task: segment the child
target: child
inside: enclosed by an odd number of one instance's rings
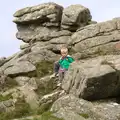
[[[64,48],[61,48],[60,52],[61,50],[61,57],[59,61],[55,62],[54,67],[54,73],[52,77],[54,77],[58,75],[59,75],[59,80],[61,81],[63,78],[65,73],[68,69],[70,65],[74,60],[69,54],[68,56],[68,49],[66,47],[62,47]]]

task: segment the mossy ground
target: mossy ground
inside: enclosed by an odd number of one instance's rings
[[[90,118],[89,117],[89,115],[85,113],[80,113],[79,115],[85,118],[86,119]]]
[[[51,112],[47,111],[49,112],[44,112],[40,117],[32,119],[35,120],[64,120],[59,118],[58,118],[52,115],[52,112]]]
[[[15,108],[14,110],[10,112],[6,112],[0,113],[0,120],[12,120],[10,119],[18,118],[29,115],[31,114],[31,110],[29,104],[28,104],[23,100],[25,99],[19,99],[17,103],[16,101]]]
[[[11,94],[5,95],[7,96],[0,95],[0,102],[5,101],[11,99],[12,99],[12,95]]]
[[[51,109],[52,102],[51,102],[47,104],[42,104],[42,106],[41,106],[37,109],[33,111],[33,109],[32,111],[28,103],[26,103],[24,99],[23,100],[22,98],[18,100],[15,105],[15,109],[12,111],[8,112],[4,112],[0,113],[0,120],[11,120],[17,118],[24,118],[28,116],[36,116],[41,115],[41,117],[39,119],[35,118],[35,120],[62,120],[57,118],[53,116],[52,117],[52,113],[46,111],[49,111],[50,107]],[[4,100],[5,98],[4,99],[2,98],[1,100]],[[8,97],[7,100],[9,97],[8,95]],[[27,120],[26,118],[25,120]]]
[[[38,85],[38,90],[37,88],[36,93],[42,96],[46,94],[48,94],[54,90],[55,88],[55,80],[54,79],[46,80],[42,80],[40,81],[39,77],[40,78],[51,75],[52,73],[53,75],[53,66],[54,68],[53,64],[54,66],[53,62],[49,61],[41,61],[36,64],[36,69],[38,81],[37,79],[36,81]]]
[[[37,71],[36,69],[37,75],[37,77],[42,77],[46,75],[49,75],[53,73],[53,62],[47,61],[40,61],[42,62],[38,62],[36,65],[36,67]]]
[[[45,104],[39,107],[39,109],[32,111],[29,105],[29,104],[26,103],[24,99],[19,99],[17,103],[15,104],[15,108],[14,110],[10,112],[6,112],[0,113],[0,120],[11,120],[16,118],[20,118],[24,117],[22,118],[29,116],[35,116],[40,115],[40,118],[39,119],[35,118],[34,120],[62,120],[58,118],[57,118],[53,116],[52,117],[52,113],[48,112],[45,111],[49,111],[50,107],[51,107],[52,103]],[[36,70],[37,75],[36,77],[41,79],[43,77],[47,75],[49,75],[53,73],[53,62],[47,61],[42,61],[36,64]],[[37,92],[40,92],[41,96],[42,96],[49,93],[54,89],[53,87],[54,81],[48,81],[42,85],[44,86],[38,85],[42,87],[38,88],[39,91]],[[6,81],[4,87],[4,91],[5,91],[18,85],[16,81],[14,79],[10,78],[8,78],[10,79]],[[0,101],[3,101],[8,100],[13,97],[10,95],[4,96],[0,95]]]
[[[53,90],[54,92],[55,87],[56,89],[56,84],[54,79],[52,79],[48,81],[37,81],[38,87],[38,88],[35,92],[40,96],[41,96],[51,93]]]
[[[14,87],[18,85],[18,84],[15,80],[10,77],[7,77],[4,83],[0,85],[0,91],[5,91]]]

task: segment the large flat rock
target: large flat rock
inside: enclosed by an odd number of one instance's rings
[[[105,98],[112,97],[116,97],[120,96],[120,92],[119,94],[120,88],[120,65],[119,54],[118,56],[112,55],[114,56],[104,56],[92,59],[84,60],[83,61],[81,60],[78,62],[74,62],[71,66],[66,75],[63,81],[63,83],[62,88],[66,91],[71,94],[74,94],[75,96],[83,98],[88,100],[92,100]]]
[[[28,7],[24,8],[18,11],[14,14],[14,18],[15,17],[17,18],[13,21],[18,24],[21,23],[27,24],[28,23],[35,23],[37,22],[45,26],[59,26],[61,19],[63,7],[54,3],[43,3],[45,4],[36,5],[38,6]]]

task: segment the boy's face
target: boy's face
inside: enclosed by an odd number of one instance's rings
[[[63,51],[61,51],[61,53],[62,57],[68,56],[67,55],[68,53]]]

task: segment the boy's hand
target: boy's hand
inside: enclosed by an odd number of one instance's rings
[[[74,61],[79,62],[79,60],[77,59]]]

